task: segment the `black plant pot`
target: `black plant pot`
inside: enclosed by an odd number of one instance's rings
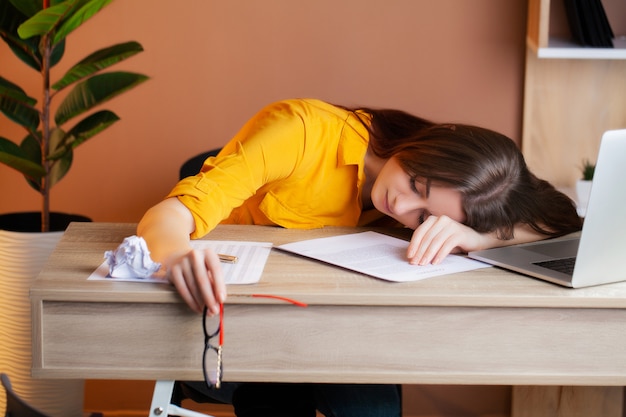
[[[41,212],[18,212],[10,213],[0,214],[0,230],[19,232],[41,232]],[[50,226],[49,231],[53,232],[58,231],[64,231],[71,222],[91,222],[90,218],[81,215],[55,212],[50,212]]]

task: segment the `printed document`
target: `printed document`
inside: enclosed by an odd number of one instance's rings
[[[441,264],[421,266],[409,264],[406,257],[407,241],[379,233],[370,231],[354,234],[342,235],[334,237],[314,239],[285,244],[276,248],[325,262],[385,280],[397,282],[403,282],[414,281],[437,276],[481,268],[490,267],[490,265],[458,255],[448,255]]]
[[[221,263],[224,274],[226,284],[251,284],[259,281],[268,257],[272,247],[272,243],[264,242],[230,241],[192,240],[191,246],[198,249],[211,248],[215,253],[228,255],[237,257],[237,261],[233,263],[229,263],[225,262]],[[163,271],[159,271],[152,276],[147,278],[134,277],[122,278],[114,278],[109,275],[109,266],[105,260],[90,276],[88,280],[108,280],[164,283]]]

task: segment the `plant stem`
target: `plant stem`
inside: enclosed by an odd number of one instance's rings
[[[45,176],[41,178],[41,191],[42,199],[41,224],[42,232],[49,232],[50,190],[49,175],[50,177],[51,164],[46,157],[49,153],[50,133],[50,65],[51,43],[50,34],[44,34],[41,39],[42,73],[43,84],[42,105],[42,129],[40,146],[41,150],[42,165],[46,172]]]

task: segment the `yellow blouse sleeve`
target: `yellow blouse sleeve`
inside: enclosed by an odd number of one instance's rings
[[[302,159],[305,145],[305,128],[303,120],[288,103],[280,102],[266,107],[244,125],[238,133],[223,149],[217,157],[211,158],[206,161],[199,175],[184,179],[177,184],[167,197],[177,197],[191,211],[197,228],[190,237],[195,238],[204,236],[246,200],[255,194],[260,187],[274,181],[278,181],[291,175]]]

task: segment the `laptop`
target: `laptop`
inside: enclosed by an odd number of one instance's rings
[[[621,130],[610,130],[604,133],[601,140],[591,192],[582,231],[574,237],[550,239],[537,242],[470,252],[469,257],[503,268],[561,285],[574,288],[586,287],[626,280],[626,129]],[[571,271],[558,266],[569,263]]]

